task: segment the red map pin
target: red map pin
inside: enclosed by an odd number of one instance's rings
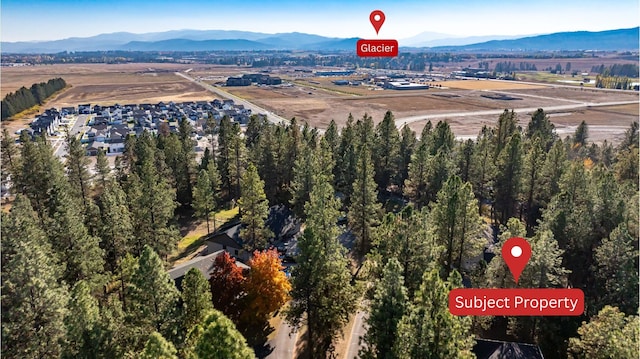
[[[370,21],[376,31],[376,35],[379,31],[385,20],[385,14],[380,10],[375,10],[371,12],[370,17]]]
[[[518,237],[512,237],[507,240],[502,247],[502,256],[504,260],[514,277],[516,284],[518,283],[520,275],[527,264],[531,256],[531,246],[525,239]]]

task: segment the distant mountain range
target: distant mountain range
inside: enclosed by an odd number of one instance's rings
[[[37,42],[0,42],[2,53],[54,53],[66,51],[92,51],[113,50],[136,51],[236,51],[269,50],[348,51],[355,49],[358,38],[332,38],[298,32],[273,34],[241,31],[207,30],[177,30],[173,31],[139,34],[123,32],[99,35],[90,37]],[[639,46],[639,27],[628,29],[622,29],[597,32],[577,31],[516,38],[512,36],[489,36],[460,38],[445,34],[425,32],[411,38],[399,40],[405,50],[423,48],[435,51],[549,51],[572,50],[637,50]]]

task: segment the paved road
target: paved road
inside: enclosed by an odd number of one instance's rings
[[[365,318],[367,313],[363,311],[359,310],[356,313],[355,321],[351,332],[350,339],[348,346],[347,352],[344,359],[351,359],[358,358],[358,352],[362,346],[360,342],[360,338],[365,335],[366,331],[365,326]]]
[[[274,359],[293,359],[295,354],[297,338],[298,338],[298,332],[296,331],[292,333],[293,328],[285,321],[283,321],[279,328],[279,329],[274,338],[267,343],[269,345],[275,349],[265,358]]]
[[[175,74],[199,85],[207,90],[225,98],[234,100],[235,104],[239,104],[244,105],[245,108],[251,109],[253,114],[265,114],[270,122],[277,124],[282,123],[289,124],[287,123],[291,122],[282,117],[270,112],[263,108],[237,96],[218,88],[197,80],[196,79],[185,74],[180,72],[175,72]]]
[[[65,134],[61,130],[61,135],[51,139],[51,144],[54,150],[54,154],[60,158],[64,158],[66,154],[65,138]],[[85,126],[88,119],[88,115],[76,115],[74,122],[73,120],[69,129],[71,135],[75,135],[83,131]]]
[[[395,121],[397,127],[400,128],[406,124],[426,120],[433,120],[458,117],[500,115],[505,109],[496,109],[494,110],[472,111],[423,115],[411,116],[410,117],[398,118]],[[581,108],[611,106],[631,104],[638,104],[638,101],[620,101],[616,102],[609,102],[597,103],[583,102],[575,104],[549,106],[543,107],[546,112],[556,111],[572,110]],[[526,108],[513,109],[515,113],[528,113],[535,112],[539,107],[530,107]]]

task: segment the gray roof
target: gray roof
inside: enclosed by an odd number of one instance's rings
[[[208,279],[214,267],[215,259],[220,255],[226,251],[222,250],[203,256],[198,256],[190,260],[175,267],[168,272],[170,276],[176,283],[180,287],[182,279],[191,268],[196,268]],[[245,264],[236,260],[236,266],[243,269],[248,269],[249,267]]]
[[[534,344],[530,344],[511,342],[483,339],[476,339],[476,345],[473,347],[472,351],[478,359],[500,359],[504,358],[517,359],[545,359],[539,347]]]

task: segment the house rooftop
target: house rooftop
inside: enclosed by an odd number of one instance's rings
[[[181,289],[181,282],[183,278],[190,269],[195,268],[201,272],[205,278],[209,278],[210,274],[213,270],[215,263],[215,259],[220,255],[226,251],[220,250],[204,256],[198,256],[186,262],[175,267],[169,271],[170,278],[175,281],[177,286]],[[242,269],[249,269],[248,265],[236,260],[236,266]]]
[[[472,351],[478,359],[500,359],[504,358],[517,359],[545,359],[539,347],[534,344],[530,344],[483,339],[476,339],[476,343],[473,348]]]

